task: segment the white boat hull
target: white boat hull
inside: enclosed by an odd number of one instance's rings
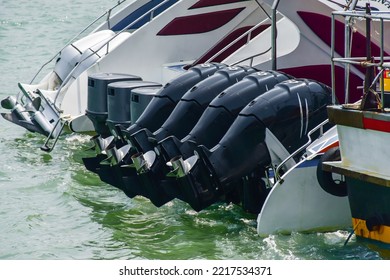
[[[317,180],[316,173],[318,157],[311,160],[303,160],[284,174],[280,180],[276,182],[267,198],[257,219],[257,230],[260,236],[267,236],[271,234],[298,232],[325,231],[351,227],[351,214],[347,197],[337,197],[327,193],[320,186]]]

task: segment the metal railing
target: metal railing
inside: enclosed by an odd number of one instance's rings
[[[327,124],[329,123],[329,119],[326,119],[311,130],[307,133],[308,140],[304,145],[299,148],[282,161],[277,167],[275,171],[275,176],[276,180],[280,180],[281,179],[280,172],[281,169],[289,160],[297,155],[309,146],[313,141],[311,137],[311,135],[318,131],[319,129],[320,133],[319,137],[321,137],[323,135],[324,131],[323,127]]]
[[[69,81],[72,77],[73,74],[83,62],[90,58],[91,56],[96,55],[101,50],[106,47],[107,47],[107,54],[109,50],[109,44],[117,37],[124,32],[129,29],[134,25],[138,23],[142,20],[143,20],[146,15],[150,14],[150,22],[154,17],[154,12],[159,8],[171,0],[164,0],[164,1],[157,5],[153,8],[147,11],[136,19],[131,22],[127,25],[121,30],[115,33],[115,35],[111,37],[108,41],[101,46],[95,50],[94,50],[87,56],[77,64],[63,81],[58,89],[53,102],[56,103],[57,99],[63,88]]]
[[[272,27],[272,17],[268,15],[268,13],[262,8],[261,4],[256,1],[256,2],[267,16],[267,18],[262,21],[251,28],[221,49],[216,53],[204,62],[205,63],[209,63],[222,54],[231,47],[242,39],[246,37],[246,41],[245,45],[249,44],[251,40],[252,33],[258,28],[268,22],[270,22]],[[271,45],[268,49],[263,52],[256,54],[235,62],[230,65],[233,66],[239,64],[248,60],[250,60],[250,62],[249,66],[253,66],[253,62],[254,58],[265,54],[271,51],[272,47]],[[212,50],[212,46],[206,53]],[[275,0],[278,1],[280,0]]]
[[[348,85],[349,81],[350,72],[349,70],[351,65],[360,66],[366,68],[374,68],[379,69],[379,73],[376,76],[370,83],[365,85],[365,91],[374,87],[380,78],[381,84],[380,90],[381,94],[381,108],[384,109],[384,82],[383,69],[390,69],[390,63],[385,61],[390,61],[390,56],[384,56],[384,21],[390,21],[390,12],[384,11],[370,11],[368,14],[367,11],[336,11],[332,13],[331,38],[331,62],[332,102],[334,105],[336,102],[336,84],[335,63],[345,64],[344,71],[345,69],[344,80],[346,85],[345,94],[345,103],[349,103],[349,96],[350,90]],[[366,26],[366,36],[368,41],[367,44],[371,44],[370,22],[372,21],[379,22],[379,47],[380,51],[379,56],[372,56],[368,52],[366,57],[352,57],[350,51],[352,44],[352,40],[349,40],[351,34],[351,28],[349,24],[346,24],[345,38],[349,39],[345,43],[345,52],[344,57],[336,57],[335,44],[336,46],[336,17],[338,16],[344,17],[346,23],[351,19],[357,18],[361,20],[365,20],[369,23]],[[370,45],[367,45],[366,49],[370,49]]]
[[[241,40],[241,39],[246,38],[246,42],[245,45],[247,45],[251,40],[252,32],[262,25],[266,23],[266,22],[271,20],[267,19],[266,19],[261,22],[257,24],[238,37],[220,50],[206,61],[205,62],[205,63],[209,63],[211,62],[220,55],[222,54],[228,49]],[[236,62],[231,65],[235,65],[242,62],[247,60],[251,60],[251,62],[250,66],[252,66],[254,56],[255,57],[260,55],[262,54],[257,54],[253,56],[246,58],[241,61]],[[266,53],[272,48],[270,48],[264,53]]]
[[[122,4],[128,0],[124,0],[120,1],[120,0],[114,6],[110,8],[102,14],[95,19],[78,33],[72,38],[51,58],[40,67],[37,72],[33,77],[29,84],[31,84],[34,82],[37,77],[45,67],[55,59],[63,50],[66,47],[71,43],[73,42],[88,30],[97,22],[105,16],[107,15],[106,22],[108,26],[110,26],[110,22],[111,16],[112,11]]]
[[[75,66],[61,84],[57,91],[54,99],[52,103],[53,103],[54,107],[58,109],[56,106],[56,102],[63,88],[71,79],[73,74],[78,68],[81,64],[92,56],[96,54],[105,47],[107,47],[107,53],[108,49],[109,43],[122,33],[130,28],[134,25],[143,20],[146,15],[150,14],[150,20],[154,19],[154,12],[163,5],[171,0],[165,0],[140,16],[135,20],[130,23],[121,30],[119,31],[104,44],[97,49],[92,52]],[[41,148],[42,150],[50,152],[54,147],[60,135],[65,123],[61,125],[60,133],[57,134],[51,147],[48,146],[49,140],[53,137],[54,131],[58,125],[60,121],[64,121],[62,116],[60,116],[56,124],[53,128],[46,140],[44,144]],[[69,116],[64,116],[65,120]],[[127,0],[123,0],[121,3]],[[106,12],[104,15],[108,13]],[[119,6],[119,1],[118,4]]]

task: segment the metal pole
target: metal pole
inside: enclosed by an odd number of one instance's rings
[[[380,43],[380,62],[382,73],[380,77],[381,81],[381,89],[380,87],[381,93],[381,108],[383,111],[385,107],[384,96],[384,73],[387,73],[383,70],[382,66],[384,62],[384,22],[382,18],[380,21],[380,38],[381,36]]]
[[[277,35],[276,20],[277,8],[279,4],[280,0],[276,0],[273,2],[272,9],[272,19],[271,44],[272,51],[271,52],[272,66],[272,70],[277,70],[277,41],[276,39]]]
[[[366,19],[366,60],[367,62],[371,62],[371,20],[368,16]],[[368,93],[369,89],[370,86],[373,80],[373,68],[369,68],[366,70],[366,74],[364,86],[364,94]],[[366,2],[366,14],[369,15],[371,14],[370,4]]]
[[[331,31],[331,75],[332,93],[332,104],[336,104],[336,100],[335,95],[336,97],[335,88],[335,63],[334,59],[335,53],[335,16],[336,15],[332,14]]]
[[[345,55],[345,58],[350,58],[351,56],[351,42],[350,37],[351,35],[350,28],[348,23],[350,19],[350,17],[346,17],[345,20],[345,31],[344,29],[345,35],[345,47],[344,51]],[[345,77],[344,80],[345,78],[344,84],[345,82],[345,99],[344,103],[348,103],[349,101],[349,86],[350,68],[350,64],[348,63],[346,64],[345,65],[345,74],[344,72]]]

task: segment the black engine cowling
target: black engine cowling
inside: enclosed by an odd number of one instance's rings
[[[227,88],[240,81],[246,76],[256,71],[254,68],[248,67],[229,67],[218,71],[213,75],[202,81],[197,84],[185,93],[172,112],[159,129],[152,133],[150,129],[140,130],[129,137],[133,145],[141,152],[145,152],[153,149],[158,142],[169,136],[173,135],[180,139],[181,138],[187,135],[197,122],[211,101],[219,94]]]
[[[123,130],[123,131],[119,128],[118,134],[123,137],[123,134],[129,136],[139,130],[145,128],[149,129],[153,131],[159,128],[175,107],[183,95],[191,88],[199,82],[212,75],[218,70],[225,67],[225,64],[214,63],[194,66],[178,77],[175,78],[165,85],[153,98],[148,105],[143,113],[139,117],[136,122],[129,127]],[[99,168],[100,162],[107,157],[103,154],[98,154],[96,157],[83,159],[84,164],[88,170],[99,174],[100,170]],[[98,142],[105,142],[106,140],[101,138],[108,138],[110,133],[107,128],[103,135],[94,138],[93,141]],[[115,145],[119,147],[124,145],[126,141],[117,141],[111,138],[110,141],[116,141]],[[104,181],[115,186],[119,187],[115,182],[109,181]],[[103,149],[99,148],[98,153]],[[103,168],[108,168],[105,164]],[[107,98],[105,94],[104,98]],[[107,87],[106,82],[105,87]]]
[[[273,89],[253,100],[242,110],[237,118],[218,144],[210,150],[203,146],[197,147],[197,155],[187,160],[184,170],[178,178],[182,193],[178,197],[187,202],[196,210],[200,210],[242,188],[243,177],[251,176],[254,172],[260,172],[272,163],[268,143],[268,135],[272,134],[290,154],[307,142],[306,136],[309,131],[327,118],[326,106],[331,102],[330,89],[322,84],[308,80],[290,80],[277,85]]]
[[[142,113],[134,124],[122,132],[128,137],[139,130],[146,128],[151,131],[154,131],[158,129],[170,115],[177,104],[185,93],[198,83],[207,78],[213,75],[216,71],[225,67],[224,64],[213,63],[209,64],[204,64],[195,66],[189,69],[188,71],[164,85],[160,92],[152,99],[143,113]]]
[[[181,155],[184,160],[192,155],[196,146],[201,144],[208,148],[214,147],[219,141],[229,128],[240,112],[250,101],[271,89],[277,84],[291,78],[291,77],[283,73],[275,71],[260,71],[247,76],[241,81],[234,85],[226,89],[215,98],[212,101],[202,115],[197,123],[189,133],[185,137],[180,140],[174,136],[170,136],[158,143],[166,162],[172,158]]]

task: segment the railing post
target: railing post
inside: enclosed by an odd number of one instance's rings
[[[380,77],[381,81],[380,83],[381,87],[380,89],[381,91],[381,107],[383,111],[385,107],[384,98],[384,72],[382,67],[384,62],[384,22],[382,18],[380,21],[380,64],[382,71],[382,73]]]
[[[277,70],[277,37],[276,20],[277,8],[279,4],[280,0],[274,0],[274,2],[272,6],[272,28],[271,37],[272,44],[271,42],[272,50],[271,54],[272,58],[272,70]]]
[[[332,104],[335,105],[336,101],[336,96],[335,89],[336,91],[335,84],[336,84],[335,79],[335,60],[334,62],[335,56],[335,15],[336,14],[332,13],[331,32],[331,78],[332,98]]]

